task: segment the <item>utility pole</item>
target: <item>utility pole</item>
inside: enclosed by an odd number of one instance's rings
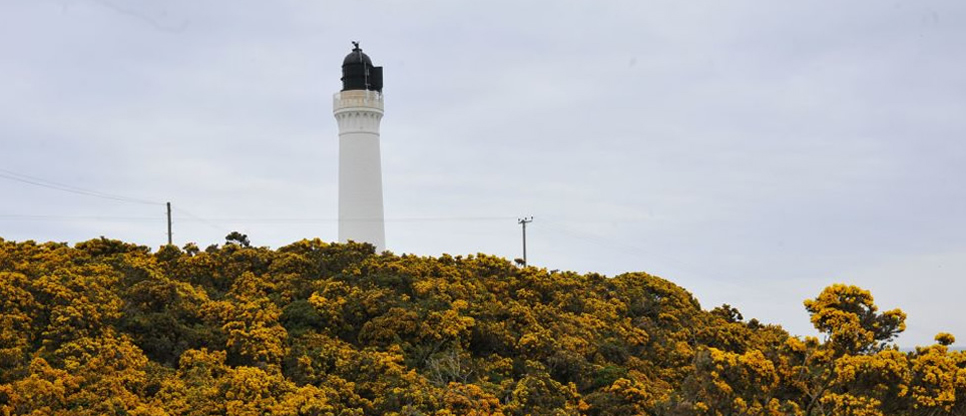
[[[167,226],[168,246],[172,245],[172,230],[171,207],[171,203],[167,201],[166,205],[167,209]]]
[[[533,222],[533,217],[531,216],[529,217],[525,217],[518,220],[518,224],[522,225],[523,249],[523,266],[526,267],[527,265],[527,261],[526,238],[526,228],[527,224]]]

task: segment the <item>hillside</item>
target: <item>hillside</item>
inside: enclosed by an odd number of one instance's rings
[[[704,311],[691,293],[668,281],[642,272],[611,277],[519,267],[504,259],[486,255],[427,257],[374,253],[370,245],[303,240],[275,250],[248,246],[247,239],[234,237],[222,246],[163,247],[159,250],[103,238],[75,244],[0,241],[0,414],[125,415],[500,415],[739,415],[871,415],[966,414],[966,353],[948,351],[952,335],[937,334],[937,344],[902,354],[889,343],[905,326],[902,311],[877,311],[868,292],[853,286],[833,285],[804,304],[824,339],[791,337],[781,327],[744,319],[738,310],[725,305]]]

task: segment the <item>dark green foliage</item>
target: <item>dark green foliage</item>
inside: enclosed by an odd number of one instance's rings
[[[791,338],[779,327],[745,319],[729,304],[704,312],[693,295],[669,281],[640,272],[613,277],[521,267],[504,259],[485,255],[426,257],[375,253],[369,244],[328,244],[317,239],[299,241],[276,250],[252,246],[245,234],[228,234],[224,246],[164,246],[153,254],[145,247],[102,238],[74,245],[0,242],[0,413],[70,414],[70,408],[122,414],[268,414],[328,414],[355,415],[410,414],[525,415],[750,414],[740,406],[771,406],[772,412],[817,412],[855,404],[835,395],[824,402],[809,400],[810,394],[844,394],[856,388],[881,391],[870,360],[847,357],[847,352],[878,352],[891,372],[888,393],[877,393],[886,407],[898,413],[910,400],[898,398],[898,382],[909,382],[902,356],[889,355],[882,344],[904,325],[902,312],[876,313],[868,295],[843,286],[806,304],[817,326],[835,336],[834,354],[824,354],[818,341]],[[953,336],[944,334],[935,348],[920,350],[908,360],[929,371],[958,371],[966,362],[943,354]],[[931,386],[927,377],[918,374],[923,402],[933,409],[962,409],[938,393],[959,387]],[[834,369],[847,365],[857,369],[853,380],[836,381]],[[833,325],[843,312],[860,317],[851,327]],[[832,386],[815,393],[816,380]],[[856,348],[842,341],[867,340]]]

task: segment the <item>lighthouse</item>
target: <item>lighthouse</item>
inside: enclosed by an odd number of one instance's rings
[[[334,95],[333,110],[339,128],[339,242],[351,241],[372,243],[378,252],[385,250],[385,236],[380,149],[380,123],[384,112],[382,67],[373,66],[370,57],[363,53],[358,42],[353,42],[354,48],[344,59],[342,67],[342,90]]]

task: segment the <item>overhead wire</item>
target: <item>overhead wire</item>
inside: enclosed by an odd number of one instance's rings
[[[197,215],[180,207],[172,207],[172,210],[188,217],[177,218],[178,222],[199,222],[220,232],[229,232],[232,228],[221,224],[225,222],[292,224],[300,224],[338,222],[339,218],[309,217],[294,217],[290,218],[276,217],[259,218],[255,217],[236,217],[214,218]],[[0,168],[0,178],[70,193],[123,202],[153,205],[166,205],[160,202],[108,193],[78,187],[18,173]],[[577,238],[613,246],[633,253],[662,258],[674,267],[702,275],[709,275],[690,266],[684,266],[682,261],[644,249],[636,245],[594,234],[575,230],[559,222],[544,218],[542,222],[559,231]],[[53,221],[72,221],[139,222],[158,221],[160,217],[116,216],[82,216],[19,214],[0,214],[0,220]],[[517,217],[505,216],[469,216],[465,217],[415,217],[385,218],[383,222],[462,222],[515,220]],[[614,223],[635,221],[631,218],[624,222],[618,218],[605,221]],[[592,220],[578,220],[582,223],[597,222]]]
[[[295,224],[338,222],[339,218],[328,218],[294,217],[290,218],[274,217],[261,218],[257,217],[204,217],[193,214],[181,208],[172,206],[172,210],[184,215],[184,217],[173,217],[180,222],[200,222],[221,229],[229,229],[218,222],[228,222]],[[49,220],[90,220],[109,221],[113,220],[124,221],[157,221],[159,217],[111,216],[85,216],[14,214],[0,214],[0,219]],[[385,218],[383,222],[451,222],[494,221],[506,221],[515,217],[411,217],[409,218]]]
[[[152,205],[163,205],[165,203],[101,192],[60,183],[19,173],[4,169],[0,169],[0,178],[4,178],[10,180],[42,187],[81,195],[124,202]]]
[[[38,221],[93,221],[116,222],[136,222],[140,221],[147,222],[156,222],[164,219],[157,217],[145,217],[123,216],[78,216],[56,215],[11,214],[0,214],[0,220],[6,219],[15,220]]]
[[[181,208],[177,207],[172,207],[172,210],[182,213],[192,218],[193,220],[198,221],[208,226],[221,232],[231,232],[230,227],[226,227],[220,224],[215,222],[196,215]]]
[[[78,187],[48,180],[0,168],[0,177],[5,179],[65,192],[117,201],[153,205],[166,205],[162,202],[124,196]],[[214,218],[200,216],[174,205],[173,210],[190,217],[189,221],[198,221],[221,230],[230,228],[216,222],[246,222],[269,223],[319,223],[340,221],[336,218],[324,218],[300,217],[285,218],[281,217],[259,218]],[[4,218],[38,220],[50,219],[55,220],[65,220],[69,219],[82,220],[146,220],[155,218],[141,217],[81,216],[70,217],[54,215],[0,214],[0,219]],[[499,221],[512,219],[516,217],[475,217],[415,217],[385,218],[384,222],[432,222],[455,221]],[[181,221],[187,220],[181,217]]]
[[[616,239],[585,232],[577,231],[558,222],[550,220],[544,218],[542,222],[549,223],[551,229],[552,228],[576,238],[590,240],[621,249],[629,253],[661,259],[666,264],[681,271],[688,272],[697,276],[707,276],[722,275],[721,271],[714,273],[710,273],[678,259],[643,248],[637,245]],[[615,220],[610,222],[618,223],[623,221]]]
[[[60,191],[121,202],[151,205],[166,205],[161,202],[109,193],[78,187],[48,180],[0,168],[0,178]],[[233,228],[225,226],[222,222],[298,224],[338,222],[338,218],[326,218],[298,217],[286,218],[278,217],[260,218],[256,217],[218,218],[205,217],[197,215],[180,207],[175,206],[171,209],[188,217],[176,218],[180,222],[199,222],[220,232],[229,232]],[[139,222],[158,221],[160,217],[112,216],[77,216],[21,214],[0,214],[0,220],[55,221],[70,221]],[[544,218],[545,222],[553,228],[577,238],[587,239],[621,248],[625,250],[629,249],[636,254],[643,253],[650,256],[661,257],[680,268],[681,261],[643,249],[635,245],[593,234],[576,231],[555,221]],[[469,216],[465,217],[415,217],[385,218],[383,222],[462,222],[515,220],[517,217],[505,216]],[[613,219],[608,222],[625,222],[618,219]],[[586,219],[578,222],[594,222]]]
[[[215,218],[209,217],[203,218],[192,215],[195,220],[202,221],[238,222],[255,223],[291,223],[296,224],[337,222],[341,219],[329,217],[292,217],[288,218],[282,217],[237,217]],[[399,222],[451,222],[492,221],[502,221],[513,219],[513,217],[402,217],[398,218],[384,218],[380,220],[388,223]],[[351,219],[348,221],[378,221],[381,219]]]

